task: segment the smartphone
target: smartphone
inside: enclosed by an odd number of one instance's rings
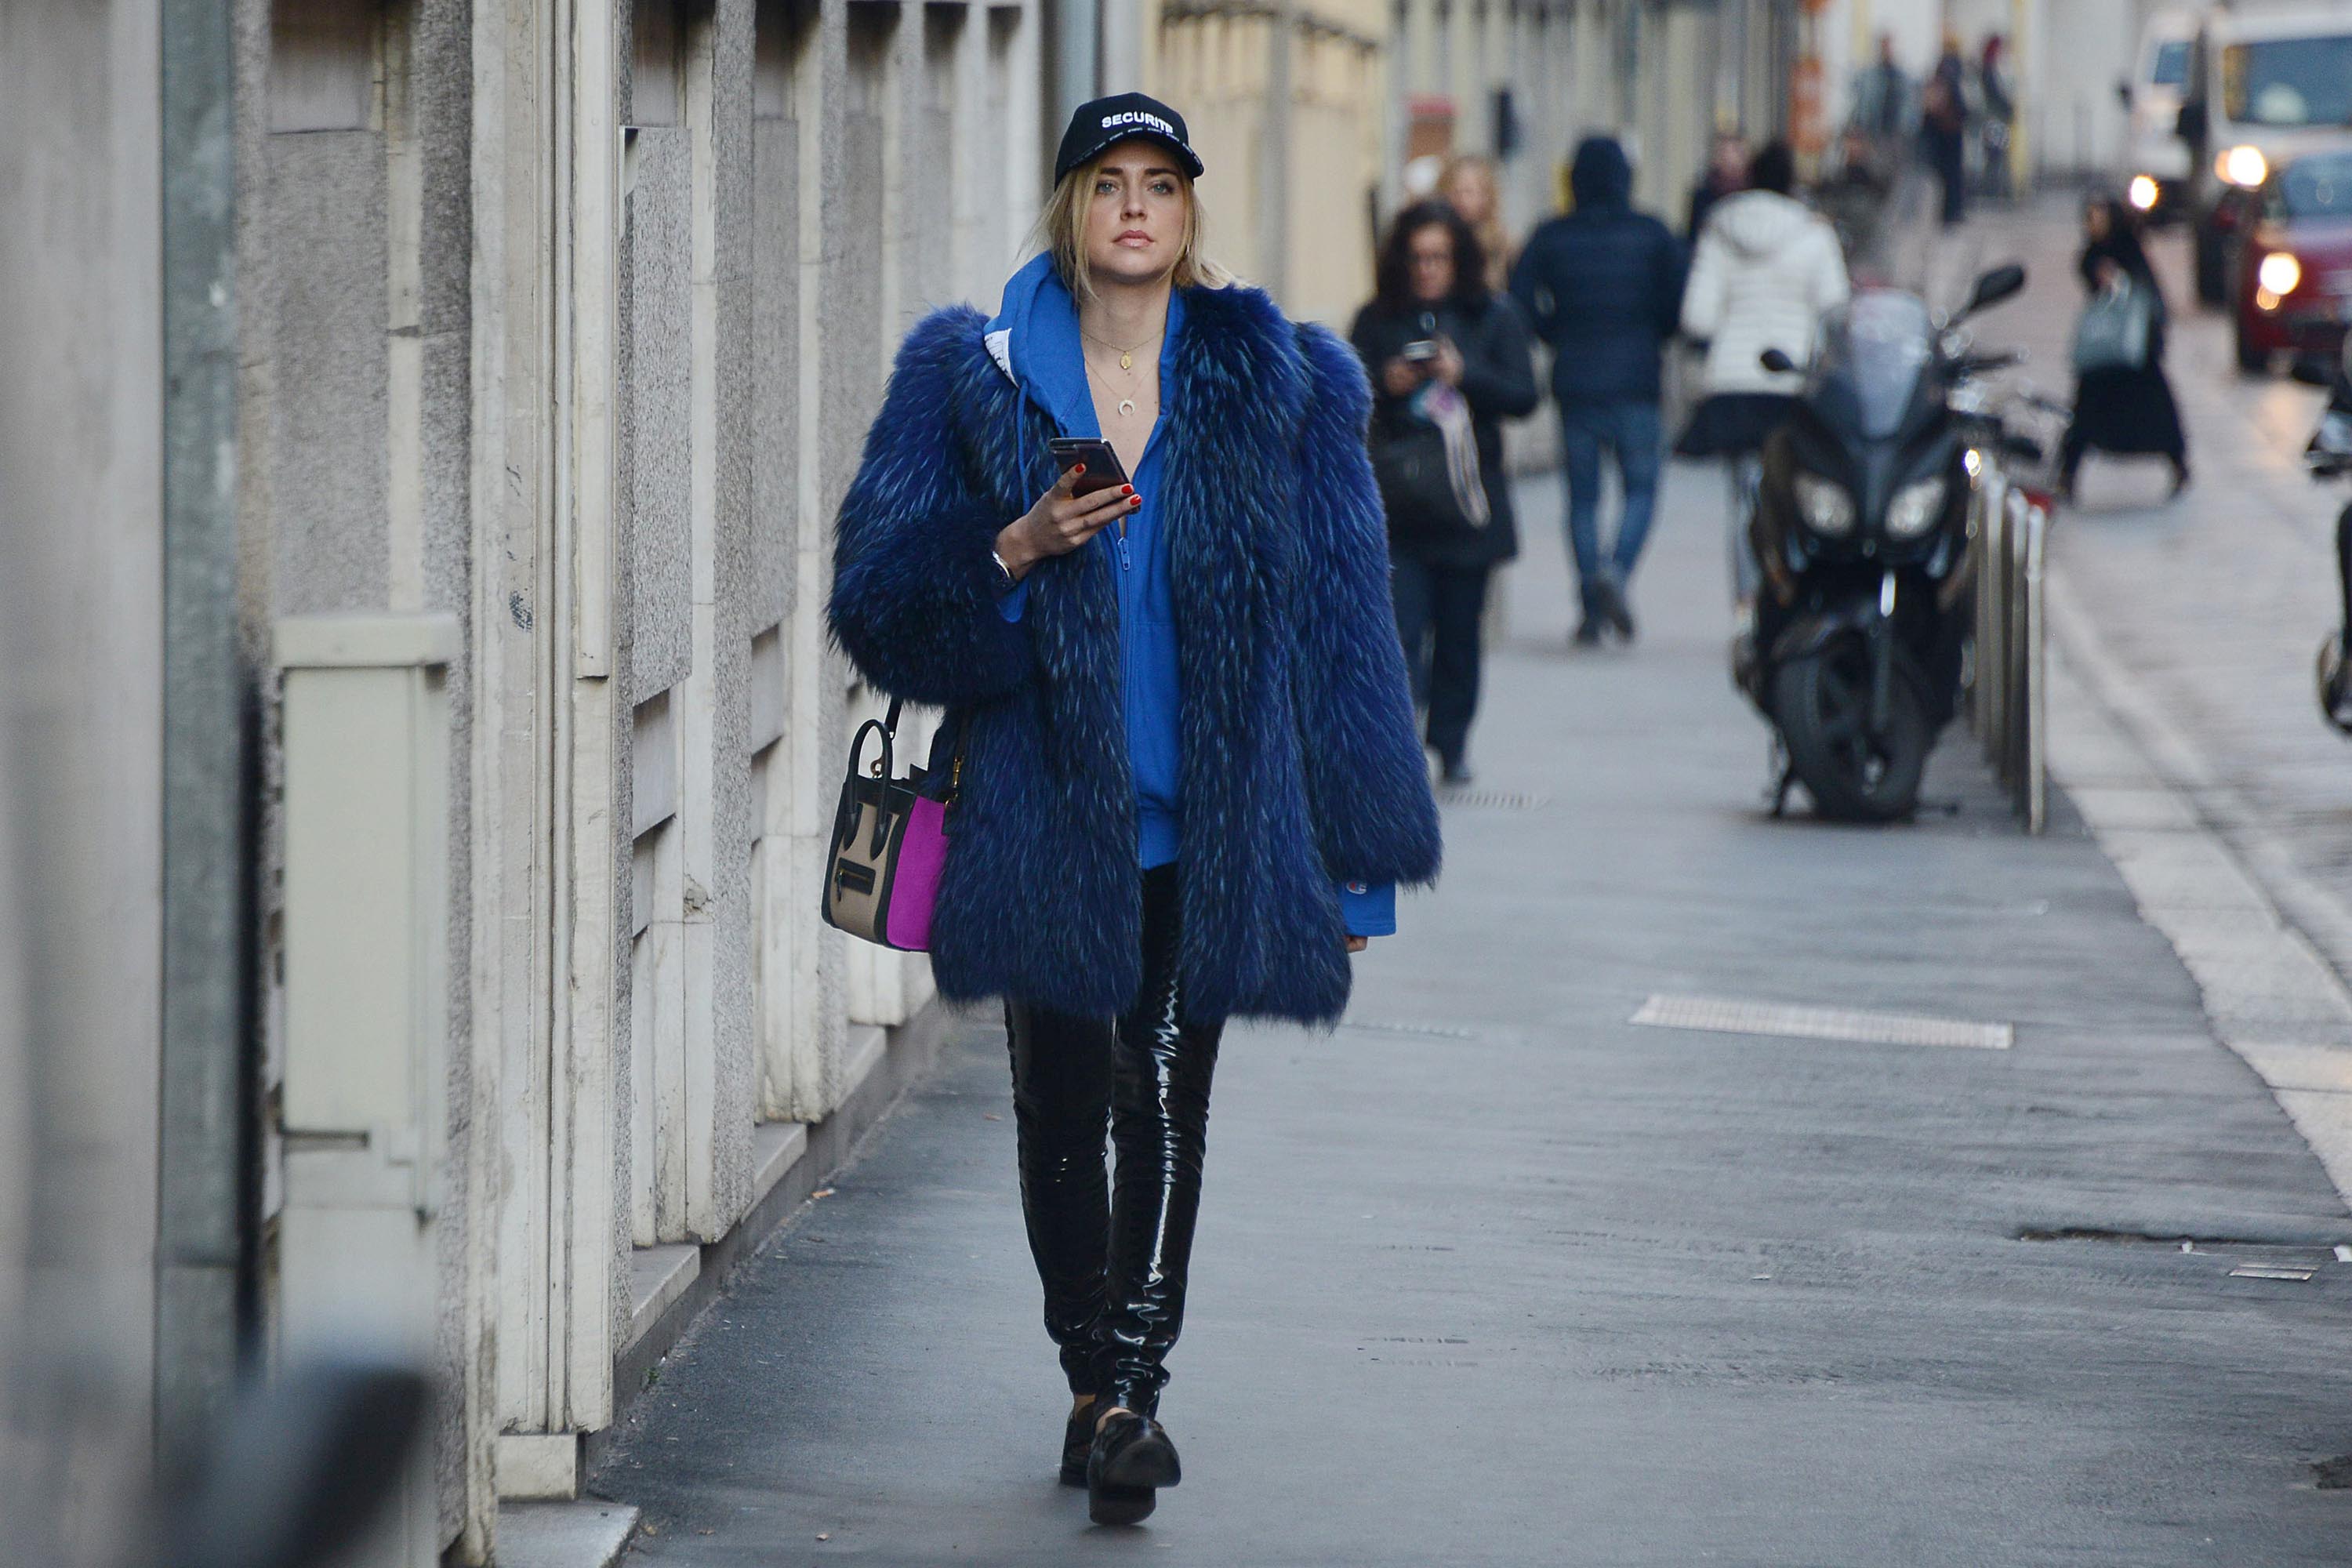
[[[1439,351],[1438,343],[1434,340],[1423,339],[1405,342],[1401,351],[1401,357],[1408,363],[1420,363],[1435,359]]]
[[[1084,496],[1131,483],[1110,443],[1098,437],[1054,437],[1048,444],[1057,470],[1063,471],[1082,463],[1086,470],[1072,487],[1074,495]]]

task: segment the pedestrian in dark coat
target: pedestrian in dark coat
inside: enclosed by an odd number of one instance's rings
[[[1135,1523],[1181,1473],[1158,1404],[1184,1312],[1211,1082],[1224,1020],[1244,1014],[1334,1023],[1347,1005],[1350,952],[1394,925],[1391,884],[1432,881],[1439,858],[1438,824],[1391,618],[1382,510],[1364,445],[1370,396],[1357,356],[1327,329],[1290,322],[1262,291],[1233,285],[1200,257],[1192,180],[1203,173],[1179,113],[1139,93],[1082,105],[1062,141],[1043,255],[1014,275],[995,320],[961,305],[929,315],[908,336],[839,518],[830,619],[835,637],[870,684],[906,700],[945,705],[960,758],[931,931],[932,970],[950,999],[1005,999],[1024,1221],[1073,1405],[1061,1435],[1062,1479],[1087,1487],[1097,1523]],[[1057,436],[1100,441],[1133,480],[1083,494],[1049,447]]]
[[[1599,642],[1605,627],[1630,642],[1635,630],[1625,591],[1651,526],[1662,458],[1661,349],[1678,326],[1685,280],[1685,252],[1662,221],[1631,207],[1632,169],[1622,146],[1612,138],[1596,135],[1580,142],[1570,164],[1574,210],[1537,228],[1514,274],[1513,289],[1538,334],[1554,351],[1552,383],[1560,418],[1570,546],[1577,570],[1582,616],[1575,639],[1587,647]],[[1622,508],[1613,545],[1604,555],[1599,527],[1603,458],[1615,461],[1622,480]]]
[[[1978,71],[1978,88],[1982,105],[1979,131],[1983,162],[1982,178],[1985,194],[2003,202],[2012,197],[2010,162],[2016,116],[2016,100],[2004,60],[2005,42],[2000,34],[1991,34],[1983,42]]]
[[[1427,397],[1451,391],[1465,406],[1487,518],[1482,526],[1465,526],[1451,508],[1444,519],[1412,514],[1393,496],[1388,507],[1396,625],[1418,699],[1427,709],[1426,740],[1451,784],[1469,782],[1465,748],[1480,687],[1481,621],[1492,569],[1517,553],[1516,524],[1503,455],[1503,420],[1532,413],[1539,397],[1525,322],[1508,297],[1489,291],[1481,245],[1467,222],[1445,203],[1426,203],[1408,209],[1394,223],[1377,268],[1380,292],[1356,317],[1350,338],[1374,380],[1373,442],[1394,439],[1424,418]]]
[[[1945,227],[1958,225],[1966,217],[1965,151],[1969,116],[1966,96],[1966,68],[1959,55],[1957,37],[1948,35],[1941,53],[1922,90],[1920,133],[1924,156],[1938,179],[1941,197],[1940,218]]]
[[[2163,366],[2168,317],[2161,289],[2140,241],[2137,216],[2125,203],[2109,196],[2091,200],[2084,209],[2084,246],[2078,258],[2078,272],[2087,292],[2094,297],[2126,281],[2142,291],[2153,313],[2144,362],[2137,367],[2095,369],[2079,374],[2073,418],[2061,444],[2060,492],[2072,499],[2084,457],[2092,449],[2120,455],[2164,456],[2172,466],[2175,494],[2189,479],[2184,432],[2177,404]]]

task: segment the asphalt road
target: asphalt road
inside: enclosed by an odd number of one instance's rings
[[[1569,655],[1553,482],[1526,490],[1529,543],[1475,745],[1482,794],[1449,804],[1446,880],[1360,963],[1358,1005],[1336,1034],[1236,1027],[1223,1050],[1190,1321],[1162,1412],[1183,1447],[1187,1479],[1143,1531],[1097,1531],[1053,1475],[1063,1402],[1020,1232],[1001,1033],[978,1018],[825,1197],[747,1266],[641,1401],[593,1489],[646,1510],[635,1559],[649,1563],[893,1563],[1502,1564],[2341,1563],[2352,1555],[2352,1493],[2316,1489],[2313,1465],[2352,1449],[2352,1274],[2327,1249],[2352,1237],[2344,1205],[2259,1081],[2211,1038],[2190,981],[2064,805],[2048,838],[2021,838],[1958,736],[1931,782],[1950,813],[1875,832],[1763,816],[1764,732],[1727,687],[1719,484],[1710,472],[1677,467],[1636,597],[1647,635],[1633,654]],[[1880,1009],[2016,1026],[2008,1051],[1685,1032],[1628,1023],[1652,993]],[[2306,1282],[2232,1276],[2235,1267],[2289,1261],[2315,1271]],[[2217,441],[2201,481],[2218,495],[2227,468]]]

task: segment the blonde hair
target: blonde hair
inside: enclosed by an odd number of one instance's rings
[[[1108,151],[1073,171],[1056,184],[1038,220],[1034,239],[1038,248],[1052,255],[1063,283],[1077,300],[1092,299],[1094,292],[1085,243],[1087,205],[1094,180]],[[1174,287],[1223,288],[1234,281],[1234,274],[1204,255],[1202,247],[1202,212],[1192,176],[1181,169],[1173,172],[1184,196],[1185,223],[1169,279]]]
[[[1500,216],[1502,193],[1498,167],[1493,159],[1478,154],[1457,154],[1447,161],[1435,188],[1436,195],[1453,205],[1453,188],[1458,177],[1472,174],[1485,182],[1488,209],[1485,216],[1470,225],[1486,258],[1487,283],[1491,290],[1501,293],[1506,289],[1513,248]]]

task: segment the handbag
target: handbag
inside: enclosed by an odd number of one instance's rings
[[[915,766],[905,778],[894,777],[895,742],[902,702],[894,698],[885,718],[862,723],[853,742],[825,862],[821,914],[828,925],[896,951],[922,952],[929,949],[937,889],[948,847],[947,820],[960,784],[963,754],[960,733],[946,776]],[[869,732],[880,734],[880,754],[871,764],[860,767]]]
[[[1444,414],[1459,413],[1459,419],[1442,422],[1402,412],[1387,418],[1371,451],[1374,474],[1392,534],[1404,538],[1436,540],[1475,534],[1488,524],[1491,513],[1478,468],[1474,428],[1457,395],[1450,404],[1438,405]]]
[[[2092,298],[2077,322],[2072,346],[2072,365],[2078,375],[2105,371],[2141,369],[2147,361],[2154,321],[2154,302],[2144,287],[2127,277]]]

